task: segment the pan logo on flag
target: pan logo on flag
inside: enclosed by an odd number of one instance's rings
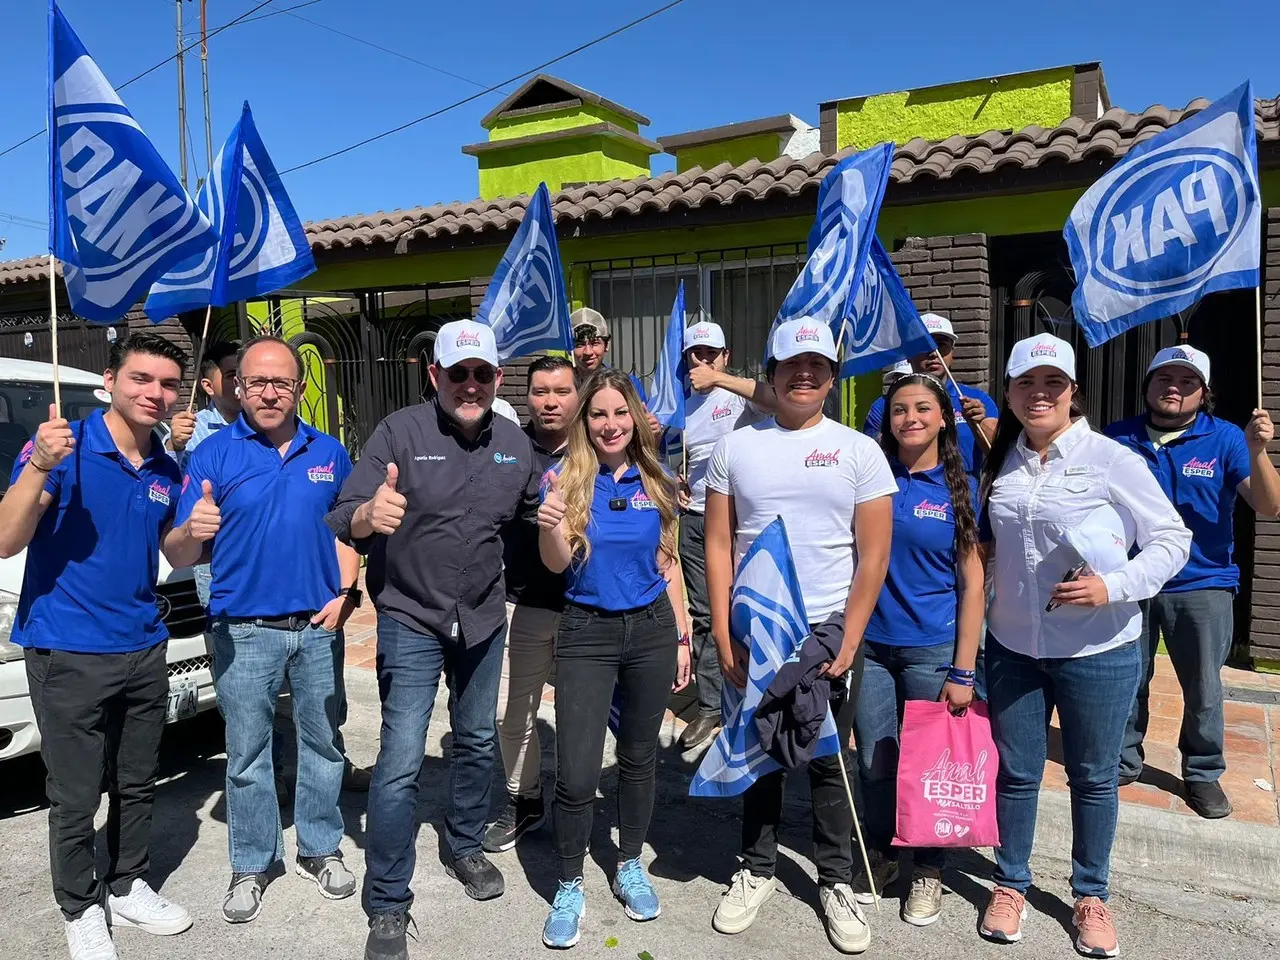
[[[1252,179],[1239,158],[1228,151],[1210,146],[1168,146],[1114,182],[1101,197],[1090,226],[1090,244],[1095,253],[1097,275],[1101,282],[1123,293],[1174,295],[1198,284],[1229,251],[1246,224]]]
[[[891,325],[896,325],[896,314],[891,300],[886,301],[884,284],[872,258],[868,258],[861,283],[854,301],[852,329],[846,352],[859,352],[874,340],[882,324],[886,321]]]

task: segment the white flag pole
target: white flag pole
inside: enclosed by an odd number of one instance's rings
[[[880,896],[876,888],[862,832],[844,759],[845,744],[841,743],[836,755],[838,760],[846,793],[849,803],[857,840],[861,852],[869,890],[872,894],[876,913],[880,912]]]
[[[187,410],[188,414],[193,410],[200,381],[200,368],[209,332],[211,312],[211,303],[206,308],[206,314],[202,332],[195,356],[192,392],[190,396]]]
[[[59,375],[58,338],[56,292],[56,261],[55,256],[51,251],[48,259],[51,345],[51,359],[54,399],[56,414],[60,418],[62,414]]]

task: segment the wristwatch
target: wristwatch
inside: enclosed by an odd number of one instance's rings
[[[363,594],[357,585],[353,585],[343,590],[341,594],[349,599],[355,608],[361,607],[363,599]]]

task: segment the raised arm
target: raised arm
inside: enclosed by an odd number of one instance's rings
[[[68,422],[57,415],[56,406],[49,406],[49,419],[39,427],[33,440],[29,442],[18,458],[16,470],[10,486],[0,503],[0,558],[12,558],[28,546],[42,517],[58,491],[62,476],[61,464],[74,450],[75,440]]]

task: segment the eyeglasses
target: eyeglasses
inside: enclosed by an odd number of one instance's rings
[[[249,377],[239,380],[245,395],[255,396],[263,394],[269,385],[278,394],[282,395],[294,393],[301,381],[294,378],[281,378]]]
[[[469,377],[474,377],[477,384],[486,385],[494,382],[496,375],[495,369],[487,365],[470,368],[460,365],[456,365],[445,369],[450,383],[459,384],[466,383]]]

